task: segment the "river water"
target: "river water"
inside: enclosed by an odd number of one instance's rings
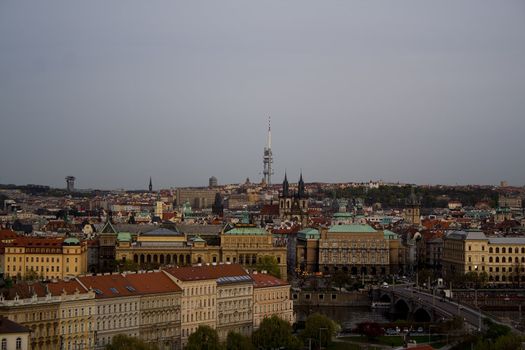
[[[371,322],[384,323],[392,322],[386,310],[376,309],[372,309],[368,307],[355,307],[333,306],[329,307],[325,306],[321,307],[316,306],[304,307],[299,306],[294,308],[295,310],[298,322],[305,321],[309,314],[317,312],[325,315],[335,321],[340,325],[342,330],[355,328],[356,324],[367,321]]]

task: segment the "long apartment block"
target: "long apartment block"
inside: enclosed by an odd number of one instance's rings
[[[290,285],[286,282],[267,274],[249,274],[240,264],[209,264],[184,267],[171,267],[161,270],[127,273],[99,274],[59,280],[55,279],[50,282],[17,282],[10,288],[0,288],[0,315],[31,329],[31,348],[37,350],[65,349],[102,349],[118,334],[126,334],[156,345],[160,349],[182,349],[187,342],[188,337],[202,324],[217,329],[220,339],[225,340],[230,330],[247,336],[259,325],[262,318],[275,314],[290,322],[294,322],[293,304],[290,298]]]

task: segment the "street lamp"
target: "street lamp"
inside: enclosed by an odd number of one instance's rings
[[[321,336],[321,330],[327,330],[329,329],[325,327],[321,327],[320,329],[319,327],[319,348],[320,350],[322,349]]]

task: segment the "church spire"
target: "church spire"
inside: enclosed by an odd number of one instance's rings
[[[152,192],[153,187],[152,184],[152,179],[150,175],[149,184],[149,192]]]
[[[298,197],[301,198],[305,196],[305,186],[302,175],[302,171],[301,169],[300,177],[298,185]]]
[[[289,185],[287,177],[287,174],[285,170],[285,177],[283,182],[283,186],[282,195],[284,197],[288,197],[289,195]]]

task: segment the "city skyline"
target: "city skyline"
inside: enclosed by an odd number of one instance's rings
[[[0,6],[0,148],[0,184],[40,184],[65,188],[64,176],[76,176],[75,188],[146,189],[151,175],[154,189],[190,186],[207,186],[209,176],[216,176],[219,184],[262,181],[262,155],[266,143],[268,115],[272,118],[273,183],[281,183],[286,169],[290,181],[297,181],[301,168],[306,182],[362,182],[371,180],[423,184],[478,184],[497,185],[502,179],[515,186],[525,185],[525,157],[521,140],[525,129],[525,5],[517,1],[496,4],[484,1],[426,3],[407,1],[405,7],[387,2],[365,3],[268,2],[263,5],[228,1],[204,5],[163,2],[146,6],[138,2],[116,3],[94,2],[79,4],[56,2],[5,3]]]

